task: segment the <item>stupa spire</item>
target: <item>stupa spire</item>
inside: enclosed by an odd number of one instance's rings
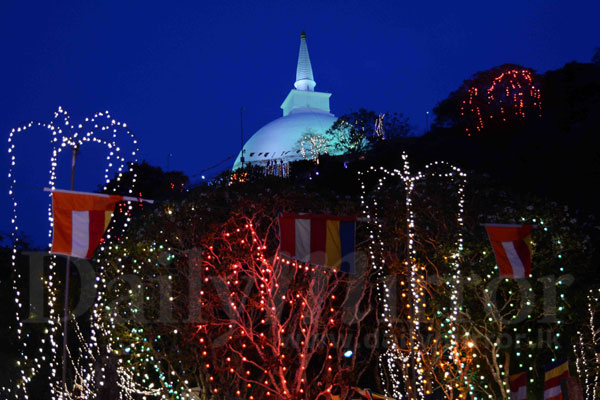
[[[297,90],[308,91],[314,91],[314,88],[316,85],[314,78],[310,60],[306,40],[306,35],[304,31],[301,33],[301,37],[296,77],[296,81],[294,85]]]

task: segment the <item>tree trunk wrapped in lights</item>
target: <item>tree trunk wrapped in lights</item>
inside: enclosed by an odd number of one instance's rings
[[[600,394],[600,358],[599,354],[600,346],[600,329],[597,322],[600,302],[600,290],[590,290],[588,296],[587,313],[588,320],[577,333],[577,337],[573,345],[573,349],[576,357],[576,369],[584,389],[585,400],[597,399]]]

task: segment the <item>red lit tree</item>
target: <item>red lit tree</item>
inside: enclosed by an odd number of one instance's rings
[[[356,356],[344,357],[345,351],[357,354],[362,343],[363,323],[369,312],[361,311],[361,306],[371,295],[366,279],[331,272],[315,266],[303,265],[274,256],[272,250],[277,228],[272,221],[261,221],[255,216],[229,222],[222,233],[213,238],[213,242],[203,254],[201,273],[202,279],[208,284],[201,301],[201,315],[205,317],[206,323],[197,325],[193,340],[200,343],[199,350],[207,361],[205,365],[215,382],[209,386],[214,393],[220,388],[227,388],[228,394],[250,399],[278,398],[285,399],[328,399],[331,392],[347,394],[348,382],[355,382],[364,370],[366,357],[356,366]],[[258,234],[257,227],[268,223],[265,233]]]
[[[434,110],[436,114],[436,125],[446,127],[460,127],[470,136],[486,130],[492,130],[518,123],[530,116],[540,117],[542,107],[541,102],[541,84],[533,70],[513,64],[507,64],[485,71],[476,73],[471,79],[467,80],[445,100],[440,103]]]
[[[277,253],[279,240],[277,218],[256,208],[251,212],[234,212],[223,224],[206,226],[198,216],[198,209],[185,204],[145,222],[143,231],[162,232],[161,237],[143,241],[129,237],[115,256],[122,268],[144,275],[147,280],[117,284],[110,289],[117,293],[123,293],[138,285],[143,289],[134,289],[130,300],[110,308],[114,321],[112,346],[130,368],[128,373],[143,384],[160,382],[164,394],[178,399],[192,393],[199,399],[330,399],[332,394],[346,396],[370,365],[376,351],[377,315],[371,311],[376,290],[365,274],[350,275],[278,257]],[[197,225],[180,223],[193,218],[199,221]],[[191,242],[196,250],[175,250],[191,248]]]

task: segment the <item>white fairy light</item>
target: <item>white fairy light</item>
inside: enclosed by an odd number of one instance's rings
[[[329,141],[321,135],[313,134],[307,134],[300,139],[299,146],[302,157],[306,160],[315,160],[318,165],[318,159],[320,155],[328,153],[328,147]]]
[[[449,359],[454,359],[458,354],[458,342],[456,336],[456,323],[459,310],[458,295],[458,288],[461,282],[460,255],[463,249],[463,238],[464,190],[467,175],[458,168],[447,163],[438,161],[426,165],[425,171],[412,175],[406,153],[402,154],[403,170],[389,171],[381,166],[378,170],[371,166],[366,172],[373,173],[377,171],[386,174],[379,179],[376,191],[379,192],[383,186],[387,176],[398,177],[404,182],[405,195],[407,238],[407,257],[405,264],[409,270],[409,286],[412,299],[412,314],[409,340],[410,346],[408,353],[412,355],[403,355],[398,346],[398,339],[394,337],[392,317],[389,301],[389,292],[384,282],[384,274],[383,243],[380,237],[382,226],[377,213],[377,201],[373,200],[373,208],[366,204],[365,185],[361,177],[364,173],[359,171],[359,180],[361,188],[361,205],[364,217],[373,223],[369,225],[369,257],[378,281],[378,297],[383,309],[381,316],[384,321],[384,333],[388,350],[380,359],[380,371],[384,361],[389,375],[392,396],[399,399],[406,397],[424,399],[425,395],[425,380],[422,359],[425,351],[417,337],[420,327],[420,319],[422,300],[422,283],[425,277],[420,273],[416,258],[417,254],[414,245],[416,239],[414,214],[412,210],[412,194],[416,183],[428,177],[448,178],[451,182],[458,181],[458,197],[457,212],[458,232],[451,264],[453,273],[451,297],[452,311],[450,316],[451,346]],[[400,366],[411,362],[416,376],[415,388],[402,388],[399,370],[403,370],[403,377],[405,384],[410,381],[405,371]],[[435,168],[444,167],[450,170],[446,173],[430,172]],[[374,255],[378,247],[379,259]],[[382,381],[386,381],[383,374]]]
[[[66,147],[77,150],[85,144],[99,144],[108,150],[104,172],[104,179],[108,184],[110,171],[116,170],[117,180],[121,179],[126,162],[118,143],[124,135],[130,140],[134,148],[131,154],[131,162],[137,162],[136,155],[139,151],[136,138],[126,125],[111,118],[108,111],[98,112],[76,127],[71,123],[68,113],[59,107],[52,120],[46,123],[33,121],[11,130],[8,140],[8,150],[11,160],[8,176],[9,180],[9,194],[12,202],[13,248],[11,263],[15,273],[13,283],[17,308],[16,316],[18,340],[21,344],[19,365],[21,378],[16,384],[15,397],[28,399],[27,385],[38,372],[42,364],[48,363],[50,368],[49,384],[52,397],[61,399],[71,397],[63,388],[61,382],[57,382],[58,360],[58,344],[56,340],[61,323],[55,307],[57,300],[57,289],[56,256],[52,256],[49,268],[50,272],[45,282],[48,292],[49,316],[49,326],[46,330],[51,353],[48,361],[44,355],[45,340],[40,346],[32,359],[25,351],[35,345],[24,331],[24,327],[20,314],[23,304],[17,283],[23,279],[22,275],[16,267],[17,249],[19,244],[18,231],[18,204],[16,192],[17,181],[15,174],[16,164],[15,139],[32,127],[42,127],[48,129],[51,134],[50,138],[51,152],[48,184],[51,189],[55,189],[57,174],[58,158]],[[77,387],[82,387],[79,383],[87,384],[93,378],[91,366],[93,362],[92,349],[96,347],[97,326],[93,320],[91,335],[91,343],[79,340],[87,346],[80,353],[88,362],[87,371],[76,370],[75,375],[79,382]],[[52,211],[50,203],[47,210],[50,224],[49,238],[52,234]],[[76,321],[75,324],[79,338],[82,339]],[[128,194],[133,193],[133,188],[130,188]],[[134,183],[136,179],[135,172],[133,178]]]

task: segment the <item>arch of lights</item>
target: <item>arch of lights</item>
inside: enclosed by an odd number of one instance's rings
[[[422,284],[425,280],[422,269],[416,262],[415,235],[415,218],[412,208],[415,184],[429,177],[445,178],[457,185],[457,215],[458,231],[456,235],[455,250],[451,257],[452,276],[451,283],[451,297],[452,307],[448,320],[450,335],[450,348],[448,354],[450,361],[458,355],[457,329],[456,325],[459,309],[458,291],[461,281],[460,256],[463,249],[463,237],[464,191],[466,183],[466,174],[456,167],[445,162],[438,161],[427,164],[424,170],[412,175],[408,158],[404,152],[402,170],[395,169],[391,171],[382,167],[376,168],[372,166],[365,172],[359,172],[359,180],[361,191],[361,205],[364,217],[371,221],[369,229],[369,260],[378,279],[378,291],[382,317],[384,322],[384,333],[387,350],[379,359],[382,383],[387,381],[388,394],[398,399],[409,398],[425,399],[425,375],[421,359],[425,350],[418,341],[416,335],[420,328],[419,315],[422,311],[422,303],[423,291]],[[381,238],[382,223],[378,215],[378,205],[376,196],[370,196],[371,201],[369,203],[363,176],[375,173],[383,174],[377,181],[376,193],[380,191],[389,177],[397,177],[403,182],[405,193],[407,237],[407,256],[404,262],[409,272],[408,276],[411,299],[412,319],[410,337],[411,348],[406,356],[401,351],[398,340],[393,333],[394,324],[390,302],[390,291],[386,283],[384,266],[383,249],[384,244]],[[404,387],[403,383],[411,381],[400,364],[412,363],[416,374],[415,387]]]
[[[106,163],[104,167],[105,190],[112,174],[116,174],[117,182],[121,180],[128,162],[136,163],[139,150],[137,139],[125,124],[113,119],[108,111],[98,112],[78,124],[73,124],[68,113],[60,106],[50,122],[31,121],[11,130],[8,140],[8,152],[10,156],[10,163],[8,175],[12,214],[11,218],[13,246],[11,261],[13,272],[13,285],[17,310],[15,317],[17,337],[20,344],[18,365],[20,378],[15,387],[6,389],[6,394],[18,398],[29,399],[27,386],[39,372],[43,365],[48,365],[50,370],[48,378],[49,388],[53,398],[65,399],[72,397],[68,390],[64,390],[57,373],[59,369],[59,342],[61,319],[56,310],[61,305],[57,303],[57,256],[50,256],[49,273],[44,282],[48,292],[49,322],[44,332],[46,336],[40,343],[35,343],[24,325],[22,315],[24,300],[18,288],[23,276],[17,267],[17,257],[19,242],[19,205],[17,193],[18,184],[15,172],[17,166],[16,139],[35,127],[46,128],[50,134],[49,142],[51,149],[48,186],[52,189],[56,189],[58,161],[66,148],[76,151],[83,146],[98,145],[106,150]],[[99,315],[102,298],[102,286],[106,284],[103,274],[103,265],[95,264],[98,268],[95,288],[98,292],[90,317],[91,323],[90,337],[86,339],[77,325],[77,321],[73,323],[79,343],[78,360],[74,360],[72,351],[68,348],[69,360],[75,371],[75,383],[72,391],[86,398],[93,395],[89,386],[95,381],[94,354],[99,353],[98,335],[101,328]],[[53,222],[50,200],[48,204],[49,236],[51,242]],[[126,384],[130,377],[123,373],[121,380]],[[120,148],[126,145],[132,150],[127,154]],[[134,171],[131,184],[135,185],[137,175]],[[127,189],[130,196],[134,190],[133,186]],[[131,216],[127,215],[125,226],[129,223]],[[38,345],[38,352],[30,351]],[[133,205],[128,204],[128,215]],[[110,227],[107,237],[112,234]],[[103,377],[99,377],[101,385]]]

